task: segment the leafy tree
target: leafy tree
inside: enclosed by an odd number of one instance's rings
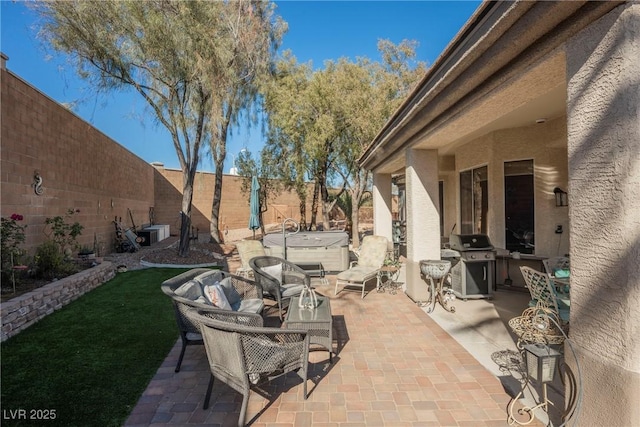
[[[303,93],[307,90],[312,72],[310,64],[297,64],[290,51],[286,51],[281,61],[277,64],[275,76],[264,89],[264,105],[269,117],[271,125],[268,129],[267,138],[267,143],[262,153],[262,162],[270,168],[275,176],[282,184],[284,189],[296,192],[300,202],[299,208],[301,217],[300,226],[304,229],[310,229],[315,222],[314,216],[308,224],[306,210],[308,189],[307,182],[312,176],[310,172],[312,165],[308,147],[305,143],[305,136],[308,132],[306,128],[309,123],[307,115],[312,106],[304,103]],[[317,204],[315,198],[312,209],[314,215],[317,210]]]
[[[132,88],[142,96],[160,124],[169,131],[183,172],[181,227],[179,254],[186,257],[189,250],[193,185],[201,150],[210,142],[217,171],[214,204],[220,200],[222,165],[226,154],[224,141],[237,109],[246,104],[235,99],[244,99],[244,93],[235,86],[238,78],[249,81],[256,76],[253,61],[262,61],[241,51],[262,37],[272,42],[278,41],[284,27],[272,14],[273,7],[268,3],[239,0],[232,2],[194,1],[159,1],[56,1],[31,3],[43,19],[42,36],[54,49],[67,53],[75,64],[79,75],[87,80],[96,90],[107,91]]]
[[[208,76],[218,89],[212,107],[210,150],[215,166],[215,181],[211,215],[210,233],[212,241],[220,243],[219,214],[222,192],[223,163],[226,157],[226,141],[233,128],[239,126],[241,116],[247,117],[247,126],[257,122],[257,115],[255,109],[261,83],[270,78],[276,49],[286,26],[280,19],[274,19],[273,5],[265,2],[235,1],[229,3],[229,7],[223,9],[221,19],[227,31],[221,48],[215,44],[214,48],[226,53],[223,64],[211,63],[206,69],[215,71]]]
[[[358,209],[370,194],[371,172],[360,167],[357,161],[363,151],[373,140],[381,127],[391,116],[425,72],[426,64],[415,61],[415,50],[417,43],[413,41],[403,41],[397,46],[387,40],[379,40],[378,48],[383,59],[382,63],[372,62],[365,58],[360,58],[354,63],[341,61],[337,71],[340,76],[341,90],[344,94],[342,104],[343,110],[341,115],[344,119],[342,141],[339,145],[340,158],[336,163],[336,171],[346,183],[351,203],[351,222],[353,247],[359,247],[359,222]]]
[[[381,127],[392,114],[425,71],[425,64],[414,62],[416,42],[404,41],[398,45],[382,39],[378,44],[383,60],[381,64],[365,58],[358,58],[354,63],[345,58],[326,62],[323,70],[313,71],[310,64],[297,65],[294,57],[287,53],[279,63],[275,79],[265,92],[265,107],[268,113],[270,129],[267,145],[277,153],[273,160],[281,165],[282,177],[289,182],[312,178],[316,187],[313,206],[316,212],[315,198],[320,197],[323,210],[323,225],[329,227],[329,213],[338,200],[350,201],[351,218],[353,246],[359,247],[358,222],[358,208],[367,196],[371,183],[370,172],[359,167],[357,160],[366,146],[373,140]],[[296,168],[289,166],[297,158],[301,159]],[[345,191],[349,193],[349,198],[342,198]],[[337,191],[329,191],[329,187],[337,188]]]

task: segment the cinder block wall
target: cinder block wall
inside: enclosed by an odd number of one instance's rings
[[[182,174],[180,170],[164,168],[160,165],[156,165],[155,184],[155,195],[156,205],[154,209],[155,223],[170,224],[172,234],[179,234],[181,204]],[[250,210],[249,203],[250,193],[241,191],[243,178],[239,176],[224,174],[223,179],[222,197],[219,215],[219,228],[223,233],[227,230],[248,229]],[[197,172],[194,184],[194,194],[192,210],[192,225],[198,228],[200,233],[209,233],[215,174],[207,172]],[[263,215],[264,224],[280,223],[287,217],[292,217],[298,222],[300,218],[298,196],[292,192],[284,191],[268,203],[268,209]],[[312,185],[309,185],[307,203],[307,222],[311,217]]]
[[[101,256],[114,251],[115,232],[114,219],[121,219],[126,227],[141,226],[151,222],[151,207],[155,224],[170,224],[170,234],[179,234],[182,185],[182,171],[150,165],[98,130],[6,69],[3,62],[1,73],[1,149],[0,154],[1,216],[8,217],[15,213],[25,217],[21,224],[26,225],[26,241],[23,247],[32,253],[46,238],[45,218],[66,214],[68,209],[80,209],[71,219],[85,226],[78,243],[92,247],[97,239]],[[241,191],[242,177],[224,174],[220,218],[220,230],[248,230],[249,210],[249,194]],[[215,174],[198,171],[195,181],[191,223],[202,233],[209,233]],[[266,224],[279,223],[288,216],[299,220],[299,201],[296,193],[284,192],[269,201],[269,209],[262,216]],[[36,171],[41,175],[43,194],[37,196],[33,184]],[[310,184],[307,208],[307,221],[311,218],[312,187]]]
[[[101,252],[111,252],[115,236],[113,219],[121,216],[127,225],[131,225],[128,209],[130,209],[135,223],[139,225],[147,220],[149,207],[154,205],[154,169],[141,159],[3,67],[1,71],[2,100],[1,105],[1,149],[0,153],[1,215],[6,217],[16,213],[24,216],[23,224],[27,225],[25,249],[32,250],[45,239],[45,218],[64,214],[69,209],[81,210],[71,219],[85,226],[78,243],[92,246],[97,238]],[[34,175],[36,171],[41,175],[43,194],[37,195],[34,190]]]

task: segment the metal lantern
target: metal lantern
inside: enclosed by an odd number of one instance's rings
[[[558,361],[561,355],[558,351],[546,345],[538,343],[525,345],[524,348],[526,357],[527,369],[527,374],[529,378],[541,384],[553,381]]]
[[[568,206],[568,197],[567,192],[564,191],[558,187],[555,187],[553,191],[555,196],[556,205],[557,207]]]

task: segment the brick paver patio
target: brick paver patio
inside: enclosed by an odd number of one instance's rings
[[[506,408],[510,398],[497,378],[493,375],[405,295],[401,291],[394,295],[372,291],[362,300],[358,293],[346,292],[333,296],[333,286],[317,286],[318,292],[330,297],[334,320],[334,349],[337,354],[330,365],[327,351],[315,351],[310,355],[309,397],[304,401],[301,381],[296,374],[286,376],[269,387],[270,399],[265,398],[252,391],[246,421],[253,426],[335,426],[507,426]],[[187,350],[180,373],[174,373],[180,346],[176,344],[137,404],[125,425],[130,427],[139,426],[191,425],[236,426],[242,397],[222,383],[216,382],[209,409],[203,411],[202,406],[209,376],[204,347],[191,345]]]

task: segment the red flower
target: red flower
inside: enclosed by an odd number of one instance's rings
[[[16,213],[12,214],[10,218],[15,221],[21,221],[23,220],[23,216],[18,214],[14,214]]]

